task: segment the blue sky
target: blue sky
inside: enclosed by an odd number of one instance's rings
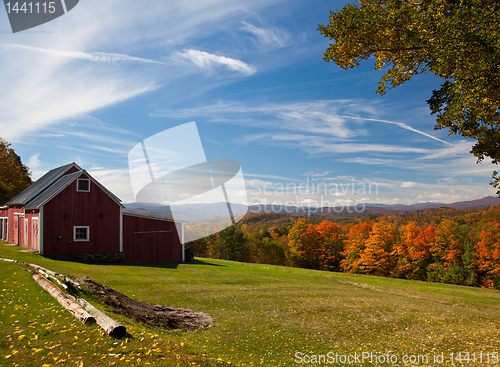
[[[246,181],[248,198],[252,203],[269,202],[303,204],[344,200],[384,203],[450,202],[475,199],[495,194],[495,190],[488,185],[494,167],[488,162],[478,165],[469,152],[473,142],[433,129],[435,121],[425,102],[442,81],[432,75],[423,75],[381,97],[375,93],[382,72],[374,70],[372,61],[367,61],[358,68],[346,71],[322,60],[322,53],[330,43],[317,32],[318,24],[327,24],[330,10],[342,8],[344,1],[207,0],[203,1],[180,1],[82,0],[72,11],[53,21],[27,31],[12,34],[5,11],[0,11],[0,136],[7,140],[30,168],[35,180],[49,169],[74,161],[87,170],[125,202],[135,201],[129,175],[127,155],[134,146],[150,136],[179,125],[195,120],[207,158],[230,158],[240,163]],[[323,192],[313,190],[321,185]]]

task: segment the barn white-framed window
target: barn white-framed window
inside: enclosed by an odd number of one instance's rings
[[[77,191],[80,192],[90,192],[90,180],[88,179],[77,179]]]
[[[89,241],[90,239],[90,227],[88,226],[74,226],[73,234],[74,232],[73,240],[76,241]]]

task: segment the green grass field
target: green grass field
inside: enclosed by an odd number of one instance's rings
[[[194,263],[147,266],[112,265],[91,265],[50,260],[31,253],[21,253],[18,248],[0,245],[0,257],[34,263],[60,273],[76,277],[86,275],[134,298],[153,303],[202,311],[216,317],[212,327],[191,333],[151,329],[115,315],[127,328],[130,335],[123,339],[115,339],[103,334],[96,326],[83,326],[37,285],[19,265],[0,261],[0,365],[39,366],[147,365],[176,366],[192,365],[205,366],[234,365],[243,366],[346,365],[349,357],[354,365],[374,366],[402,365],[451,365],[452,352],[457,365],[477,365],[496,364],[500,350],[500,295],[498,291],[412,281],[255,264],[248,264],[209,259],[199,259]],[[107,307],[94,302],[101,310]],[[313,363],[315,355],[320,363]]]

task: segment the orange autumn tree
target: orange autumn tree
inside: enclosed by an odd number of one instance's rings
[[[358,261],[358,266],[361,271],[366,274],[382,276],[387,276],[391,274],[394,264],[393,250],[395,245],[397,236],[396,225],[388,220],[382,219],[378,222],[374,223],[368,238],[365,242],[365,247],[360,253],[360,257]]]
[[[341,227],[335,224],[326,221],[315,227],[313,224],[307,225],[305,219],[303,218],[296,221],[289,234],[291,259],[293,265],[305,268],[327,270],[335,270],[335,261],[340,262],[341,240]]]
[[[300,251],[301,267],[313,269],[322,269],[321,265],[324,260],[325,256],[325,249],[323,248],[322,237],[321,235],[311,223],[307,228],[305,232],[301,235],[302,239],[303,247],[302,251]]]
[[[488,222],[481,231],[480,236],[480,241],[476,246],[476,256],[477,258],[476,262],[478,271],[481,281],[481,287],[488,288],[500,288],[500,223]]]
[[[373,225],[369,220],[368,222],[355,224],[350,228],[349,232],[346,236],[344,251],[340,254],[345,258],[341,262],[341,269],[346,272],[355,273],[363,272],[360,266],[360,261],[361,255],[366,246],[365,243],[368,238]]]
[[[325,220],[315,228],[320,238],[322,250],[323,248],[322,256],[320,260],[320,269],[334,271],[339,271],[342,258],[341,252],[342,253],[344,244],[343,241],[343,234],[342,227],[339,225]]]
[[[430,260],[430,248],[433,244],[435,239],[434,226],[431,225],[423,229],[417,226],[415,222],[411,222],[401,227],[401,236],[400,241],[395,245],[394,254],[397,258],[397,263],[393,274],[398,277],[404,277],[408,279],[426,280],[426,273]]]

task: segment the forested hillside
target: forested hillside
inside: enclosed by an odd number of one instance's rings
[[[308,268],[329,271],[357,273],[500,289],[500,204],[489,207],[463,210],[444,207],[416,211],[402,215],[390,215],[367,219],[346,220],[336,223],[318,218],[299,217],[276,213],[250,213],[238,224],[216,234],[187,244],[188,248],[195,249],[196,256]]]

